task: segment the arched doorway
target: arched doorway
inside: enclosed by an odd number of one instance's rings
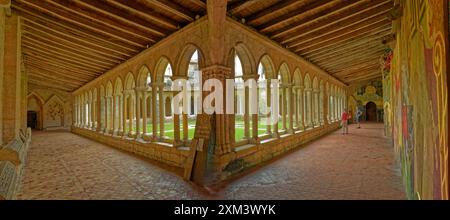
[[[27,127],[30,127],[32,129],[38,129],[38,113],[35,111],[28,111],[27,114]]]
[[[377,120],[377,107],[375,103],[374,102],[370,102],[366,104],[366,121],[372,122],[376,122]]]

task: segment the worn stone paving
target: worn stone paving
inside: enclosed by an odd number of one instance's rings
[[[213,194],[207,194],[205,190],[186,182],[175,172],[169,171],[143,159],[70,133],[58,132],[35,132],[25,169],[25,173],[18,199],[161,199],[322,199],[405,199],[400,175],[394,159],[393,150],[387,139],[383,137],[383,124],[364,124],[360,130],[350,125],[350,135],[344,135],[337,131],[275,161],[254,170],[231,182],[221,184]]]

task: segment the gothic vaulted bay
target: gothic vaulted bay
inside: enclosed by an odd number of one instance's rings
[[[268,199],[449,199],[448,125],[449,11],[449,0],[102,0],[0,0],[0,199]]]

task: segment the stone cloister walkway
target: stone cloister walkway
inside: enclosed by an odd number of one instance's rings
[[[405,199],[398,167],[395,165],[393,151],[387,139],[383,137],[383,124],[363,124],[362,130],[351,126],[349,135],[344,136],[338,131],[316,141],[265,166],[258,168],[235,180],[216,187],[216,193],[207,194],[205,190],[184,181],[177,175],[177,171],[169,171],[143,159],[67,132],[35,132],[25,169],[25,173],[18,199]]]

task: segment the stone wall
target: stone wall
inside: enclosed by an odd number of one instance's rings
[[[116,148],[128,152],[156,161],[160,162],[167,165],[180,168],[184,168],[186,159],[189,152],[189,148],[174,148],[171,144],[163,143],[149,143],[143,141],[139,142],[134,139],[118,137],[110,135],[105,135],[96,131],[80,128],[73,127],[72,132],[82,136],[96,141]]]
[[[228,154],[221,156],[217,167],[221,167],[221,173],[220,178],[223,180],[230,178],[239,174],[258,165],[271,160],[298,148],[336,130],[340,127],[340,123],[332,123],[332,124],[319,127],[320,128],[311,129],[293,134],[289,134],[283,135],[279,138],[270,139],[262,141],[259,144],[242,146],[234,149],[234,151]]]
[[[386,127],[392,134],[395,150],[400,163],[407,194],[409,199],[448,199],[448,186],[448,93],[447,80],[449,70],[445,63],[450,51],[446,51],[448,42],[446,30],[447,22],[445,16],[448,2],[431,0],[414,1],[406,0],[397,1],[403,12],[401,17],[394,22],[394,30],[396,34],[396,41],[393,45],[393,57],[391,67],[384,77],[384,86],[387,92],[385,104],[387,116],[390,120]]]
[[[72,97],[70,93],[65,92],[54,89],[42,88],[42,87],[30,84],[27,98],[28,102],[28,106],[27,110],[30,111],[36,112],[38,120],[37,125],[37,129],[42,130],[54,130],[59,129],[70,130],[72,123],[72,105],[73,107]]]

